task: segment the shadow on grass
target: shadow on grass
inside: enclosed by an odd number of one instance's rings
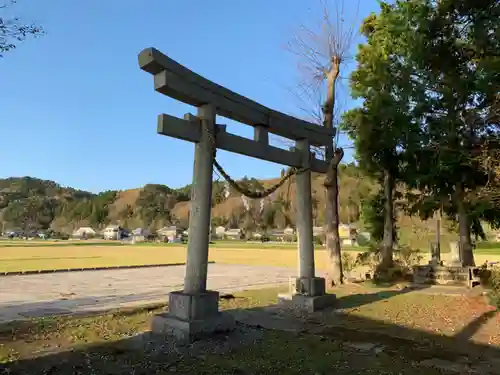
[[[343,309],[354,308],[387,299],[414,291],[429,288],[429,286],[425,285],[419,285],[417,286],[408,287],[400,290],[384,290],[373,293],[364,293],[354,294],[343,296],[338,298],[338,307]]]
[[[139,307],[134,307],[106,310],[91,312],[83,312],[79,318],[79,314],[74,314],[70,316],[59,315],[55,316],[49,316],[35,319],[14,321],[6,323],[0,324],[0,345],[11,340],[15,337],[16,340],[22,340],[28,342],[32,339],[34,335],[41,335],[49,336],[53,334],[57,334],[63,327],[70,325],[76,319],[88,319],[89,322],[97,316],[110,317],[120,319],[132,316],[137,316],[141,314],[157,313],[166,310],[167,303],[158,303],[153,303]]]
[[[461,341],[467,340],[473,336],[486,322],[497,315],[498,310],[493,310],[484,313],[472,321],[459,332],[455,336],[455,338]]]
[[[318,325],[314,314],[307,320],[271,314],[268,307],[226,310],[240,321],[236,331],[229,334],[222,333],[188,346],[179,346],[173,340],[144,333],[122,340],[70,348],[49,348],[34,358],[16,360],[0,365],[0,372],[11,374],[49,374],[53,375],[80,374],[149,374],[186,373],[223,374],[322,373],[351,374],[367,371],[371,373],[397,374],[402,373],[411,375],[442,373],[442,369],[428,368],[421,362],[431,360],[448,366],[462,364],[459,373],[467,373],[467,366],[473,367],[482,374],[493,373],[499,369],[500,348],[472,342],[467,340],[480,325],[487,321],[485,317],[466,327],[454,337],[438,335],[363,317],[344,314],[334,314],[341,321],[337,326]],[[273,319],[277,319],[281,325],[278,329]],[[291,325],[287,330],[287,322]]]

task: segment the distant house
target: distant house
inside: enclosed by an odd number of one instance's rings
[[[351,224],[339,224],[339,235],[341,243],[346,246],[355,246],[357,243],[357,230],[355,225]],[[320,237],[324,236],[325,232],[324,231],[324,227],[320,226],[314,226],[313,229],[313,237]]]
[[[90,238],[95,236],[96,235],[96,231],[90,227],[80,227],[72,233],[72,237],[75,238]]]
[[[340,239],[343,245],[348,246],[356,246],[357,244],[357,229],[355,225],[351,224],[340,224],[339,227],[339,233]]]
[[[322,226],[314,226],[313,229],[313,236],[315,237],[319,237],[323,235],[324,233],[324,227]]]
[[[164,227],[160,229],[156,232],[158,236],[166,239],[170,242],[174,242],[180,240],[184,234],[185,229],[175,226],[171,226],[167,227]]]
[[[103,236],[105,240],[120,240],[126,237],[128,237],[129,233],[126,229],[123,228],[118,225],[108,225],[102,232]]]
[[[133,243],[139,242],[143,242],[147,240],[150,234],[149,230],[142,228],[137,228],[131,231],[131,239]]]
[[[290,242],[294,241],[295,239],[295,230],[292,228],[288,227],[284,229],[277,229],[271,230],[268,234],[271,240],[275,241]]]
[[[254,232],[253,234],[252,232],[251,238],[254,239],[259,240],[263,238],[265,236],[262,233],[258,232]]]
[[[229,229],[225,231],[224,235],[226,238],[235,240],[238,239],[242,239],[244,235],[243,231],[241,229],[237,228],[235,229]]]
[[[219,226],[215,228],[215,236],[218,238],[223,238],[226,232],[226,231],[225,227],[221,226]]]
[[[150,234],[149,230],[142,228],[137,228],[133,230],[132,229],[131,234],[133,236],[146,236]]]

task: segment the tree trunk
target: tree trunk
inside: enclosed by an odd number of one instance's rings
[[[470,225],[468,216],[464,201],[465,197],[464,189],[462,183],[458,183],[456,186],[456,200],[457,212],[459,228],[459,243],[461,259],[463,266],[475,266],[475,264],[471,239]]]
[[[393,263],[394,234],[395,227],[394,222],[394,202],[393,198],[394,184],[394,178],[389,170],[384,170],[384,178],[383,182],[384,196],[384,233],[382,245],[382,260],[381,267],[385,269],[392,267]]]
[[[338,166],[343,157],[344,153],[342,149],[331,146],[326,146],[326,160],[330,161],[329,167],[324,185],[326,190],[325,219],[325,226],[326,248],[329,262],[328,269],[328,281],[331,286],[343,284],[343,278],[339,229],[340,219],[339,221],[338,198],[339,193],[338,182]],[[337,56],[333,56],[330,69],[327,73],[327,93],[325,101],[322,108],[323,116],[323,124],[325,128],[334,129],[335,85],[340,72],[340,60]]]
[[[338,198],[339,193],[338,184],[338,166],[344,154],[342,149],[337,149],[332,159],[325,183],[326,194],[325,217],[325,225],[326,247],[329,262],[328,267],[328,281],[331,286],[339,285],[343,283],[343,274],[341,256],[341,248],[339,232],[339,221]]]

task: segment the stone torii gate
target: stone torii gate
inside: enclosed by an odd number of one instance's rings
[[[216,331],[230,329],[235,322],[218,310],[219,293],[206,289],[209,243],[209,233],[211,210],[212,176],[216,148],[300,169],[296,177],[297,192],[296,197],[299,262],[299,275],[294,282],[289,299],[296,306],[312,311],[334,304],[335,296],[325,294],[325,280],[315,276],[311,190],[311,172],[325,173],[329,165],[326,161],[317,159],[310,150],[310,146],[327,146],[331,144],[335,131],[275,111],[212,82],[195,73],[153,48],[142,50],[138,57],[140,68],[154,76],[154,89],[158,92],[198,108],[196,117],[187,113],[182,120],[164,113],[158,116],[157,133],[195,143],[194,169],[188,235],[187,259],[184,289],[169,294],[169,312],[155,316],[152,323],[153,332],[174,334],[177,338],[191,339]],[[225,126],[215,124],[217,114],[254,127],[254,140],[228,133]],[[269,145],[269,132],[295,141],[295,147],[288,151]]]

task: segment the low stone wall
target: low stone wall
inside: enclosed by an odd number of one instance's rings
[[[461,285],[469,287],[473,287],[479,280],[476,267],[458,267],[435,265],[426,265],[422,266],[414,266],[413,271],[413,283],[420,284],[456,285]]]

